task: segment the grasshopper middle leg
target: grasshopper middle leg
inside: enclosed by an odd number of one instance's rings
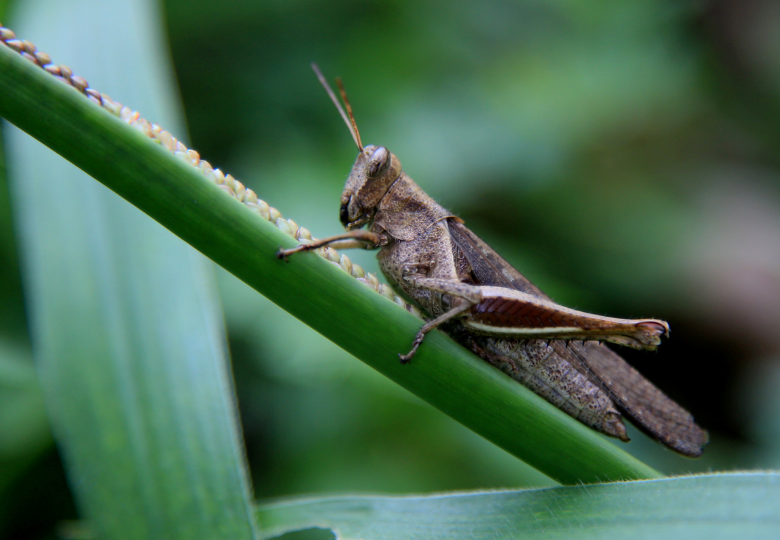
[[[416,335],[412,348],[406,355],[399,354],[399,358],[402,364],[408,363],[415,355],[426,334],[433,329],[466,311],[483,299],[479,288],[468,284],[442,279],[407,276],[407,280],[418,287],[426,289],[451,296],[453,300],[451,309],[423,325]]]

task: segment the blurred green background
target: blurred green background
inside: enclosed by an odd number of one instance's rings
[[[308,66],[316,60],[328,78],[343,77],[365,144],[383,144],[400,157],[406,171],[436,200],[450,209],[554,299],[571,307],[621,317],[658,317],[670,322],[673,334],[657,354],[620,350],[640,371],[688,409],[713,437],[701,460],[684,460],[632,430],[633,442],[621,447],[666,473],[780,466],[780,215],[780,4],[769,0],[592,2],[542,1],[510,2],[320,2],[167,0],[160,3],[173,58],[190,134],[180,136],[215,166],[231,173],[280,211],[321,237],[339,232],[338,207],[341,188],[356,154],[350,135]],[[219,276],[246,446],[257,497],[326,492],[363,491],[399,493],[546,485],[543,477],[370,370],[221,270]],[[36,388],[8,192],[0,188],[0,419],[0,447],[0,529],[31,538],[48,537],[60,521],[77,517]],[[353,259],[375,272],[372,253],[356,253]],[[13,2],[5,3],[2,22],[13,16]],[[56,63],[71,63],[48,49]]]

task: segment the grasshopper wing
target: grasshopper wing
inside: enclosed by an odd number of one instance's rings
[[[583,343],[557,340],[551,343],[556,352],[593,383],[599,387],[612,399],[619,410],[630,418],[641,430],[670,448],[686,456],[696,457],[702,454],[703,447],[708,441],[708,433],[695,423],[691,414],[668,397],[604,344],[592,342]],[[467,261],[471,278],[477,284],[513,288],[549,301],[549,298],[464,225],[455,219],[448,219],[448,225],[454,246],[459,252],[459,256]]]
[[[579,371],[584,374],[595,384],[601,387],[614,402],[619,410],[627,415],[644,432],[670,448],[686,456],[697,457],[701,455],[709,439],[708,433],[696,424],[691,414],[667,396],[620,357],[605,345],[594,342],[569,342],[556,341],[551,345],[561,355],[568,351],[567,359]]]

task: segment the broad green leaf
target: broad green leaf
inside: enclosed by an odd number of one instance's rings
[[[250,492],[228,364],[224,330],[212,264],[145,215],[22,132],[8,130],[8,155],[14,207],[19,229],[28,307],[38,370],[51,424],[81,511],[99,538],[253,538],[254,532]],[[162,122],[182,126],[154,2],[146,0],[122,0],[108,4],[95,0],[24,1],[17,10],[17,31],[53,52],[113,94],[137,105]],[[132,162],[133,152],[116,159]],[[73,91],[51,78],[63,90]]]
[[[0,114],[79,166],[258,291],[360,359],[468,427],[560,482],[571,483],[658,477],[658,473],[455,344],[438,331],[429,337],[411,365],[399,365],[397,352],[406,351],[421,321],[386,299],[374,293],[334,265],[311,253],[298,256],[285,263],[274,257],[279,246],[292,247],[296,241],[209,182],[200,173],[138,132],[5,48],[0,48]],[[157,118],[143,110],[145,118]],[[299,216],[290,216],[305,225]]]
[[[492,539],[625,539],[661,538],[690,539],[767,539],[780,537],[780,475],[776,473],[736,473],[695,476],[669,479],[516,491],[474,492],[421,496],[392,497],[384,496],[344,496],[300,498],[262,504],[258,510],[258,518],[263,528],[264,538],[272,538],[288,532],[314,528],[332,529],[339,540],[383,540]]]

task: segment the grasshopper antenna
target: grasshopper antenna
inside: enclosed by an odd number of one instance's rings
[[[311,63],[312,68],[345,122],[359,150],[363,152],[363,147],[350,105],[345,91],[340,79],[336,80],[349,115],[345,112],[334,93],[328,84],[327,81],[319,69],[316,63]]]
[[[353,135],[356,139],[357,145],[361,152],[363,149],[359,133],[353,114],[352,109],[342,82],[341,78],[337,78],[336,82],[338,86],[343,100],[346,107],[347,113],[351,122],[352,127],[353,131]]]

